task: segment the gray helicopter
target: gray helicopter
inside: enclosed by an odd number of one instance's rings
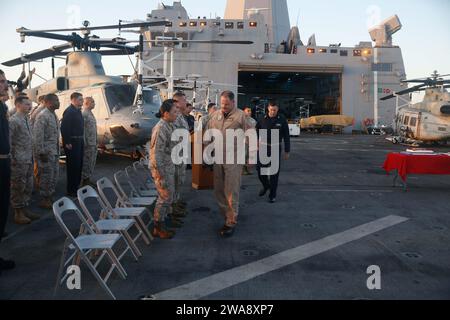
[[[436,70],[430,77],[426,78],[401,81],[404,83],[420,83],[408,89],[390,95],[382,98],[383,101],[397,97],[397,109],[395,123],[395,129],[397,136],[388,139],[395,143],[402,143],[416,145],[433,143],[436,144],[447,144],[450,139],[450,94],[446,89],[450,88],[450,80],[443,79],[449,75],[439,75]],[[415,104],[410,104],[408,100],[403,99],[401,96],[406,94],[425,91],[425,95],[422,102]],[[402,99],[407,103],[401,105]]]
[[[33,88],[18,88],[30,97],[36,104],[40,96],[53,93],[59,96],[61,107],[57,113],[60,118],[65,110],[70,104],[70,95],[74,92],[80,92],[86,97],[92,97],[96,103],[96,107],[93,111],[97,121],[98,130],[99,148],[105,151],[127,153],[137,157],[150,138],[152,129],[159,120],[155,116],[159,109],[161,102],[159,91],[148,88],[139,90],[141,77],[136,73],[133,80],[127,81],[121,77],[106,75],[102,62],[102,56],[142,54],[142,42],[136,47],[117,43],[112,39],[101,39],[96,36],[89,36],[92,30],[143,28],[158,25],[164,25],[166,21],[123,24],[99,27],[90,27],[86,20],[83,28],[75,29],[40,30],[34,31],[23,28],[17,29],[23,42],[27,36],[67,41],[65,44],[31,54],[3,63],[3,65],[10,67],[50,57],[65,56],[66,64],[58,70],[56,76],[53,68],[53,79]],[[60,35],[55,32],[74,32],[70,35]],[[81,31],[84,37],[79,36],[75,31]],[[66,52],[67,48],[73,51]]]

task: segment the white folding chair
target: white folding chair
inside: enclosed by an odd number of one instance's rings
[[[148,228],[149,228],[153,221],[153,217],[151,213],[147,208],[143,207],[134,207],[130,204],[124,201],[121,197],[120,193],[111,181],[107,178],[101,178],[97,183],[99,194],[101,198],[111,212],[113,212],[114,216],[121,218],[133,218],[137,222],[137,226],[140,228],[144,235],[144,240],[148,246],[151,240],[153,240],[153,238]],[[143,217],[147,212],[150,218],[148,224],[144,224]],[[111,200],[108,196],[108,194],[113,198]],[[108,190],[110,190],[109,194]]]
[[[107,282],[115,269],[124,281],[128,275],[113,250],[117,243],[124,238],[119,234],[96,234],[72,200],[67,198],[63,198],[54,203],[53,210],[56,220],[67,237],[64,246],[57,277],[57,284],[55,288],[55,294],[60,286],[65,282],[69,275],[62,276],[63,271],[69,264],[76,265],[79,257],[87,266],[101,286],[112,299],[116,299],[114,295],[108,287]],[[80,224],[80,234],[76,236],[72,233],[64,222],[63,217],[69,214],[69,213],[78,217]],[[109,259],[111,265],[105,277],[100,276],[97,268],[105,257]],[[101,251],[102,253],[95,263],[91,261],[90,254],[94,251]],[[74,251],[66,261],[66,255],[71,251]]]
[[[138,174],[134,169],[134,168],[130,166],[125,169],[125,171],[126,177],[131,189],[131,196],[138,197],[157,197],[158,195],[157,191],[155,187],[151,188],[150,188],[148,184],[147,186],[144,179],[142,179],[142,175]]]
[[[92,187],[86,185],[86,187],[79,189],[77,194],[80,205],[88,222],[97,233],[118,233],[122,234],[128,245],[127,249],[123,254],[123,255],[130,249],[136,261],[143,255],[136,245],[137,240],[144,234],[138,226],[135,220],[131,219],[121,219],[114,215],[114,212],[110,210],[97,193]],[[99,214],[95,220],[91,212],[93,211],[88,209],[87,204],[87,199],[91,199],[95,200],[99,208]],[[134,227],[138,230],[138,235],[134,238],[131,237],[130,230]],[[120,260],[123,257],[119,257]]]
[[[124,171],[120,171],[114,174],[114,178],[119,194],[122,199],[122,202],[132,206],[142,207],[143,206],[148,207],[152,206],[155,202],[157,198],[155,197],[131,197],[132,191],[127,194],[126,190],[125,188],[129,189],[129,184],[128,179]]]

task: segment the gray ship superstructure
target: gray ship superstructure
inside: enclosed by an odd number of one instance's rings
[[[401,82],[406,76],[401,49],[392,43],[392,35],[401,29],[401,23],[396,15],[369,31],[372,41],[362,41],[354,47],[343,47],[339,44],[317,45],[314,34],[306,43],[301,41],[298,27],[291,28],[286,0],[228,0],[224,19],[219,18],[209,19],[202,17],[189,18],[187,11],[180,2],[174,2],[172,6],[161,5],[146,16],[148,20],[168,19],[169,23],[166,27],[152,27],[145,35],[148,40],[154,40],[160,37],[174,37],[186,40],[250,40],[255,43],[251,45],[231,45],[184,43],[176,46],[174,55],[173,76],[182,77],[191,74],[199,74],[214,82],[230,84],[230,88],[238,94],[238,102],[240,107],[251,104],[255,97],[266,99],[276,98],[283,109],[295,110],[301,106],[307,106],[307,112],[302,114],[307,116],[336,114],[354,117],[355,123],[348,131],[360,129],[368,125],[391,125],[395,117],[395,101],[379,101],[382,96],[407,88]],[[149,42],[144,59],[156,70],[168,74],[170,65],[161,53],[165,49],[160,45]],[[147,76],[151,76],[152,72],[148,71]]]

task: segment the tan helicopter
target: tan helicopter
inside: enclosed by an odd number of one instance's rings
[[[382,98],[383,101],[397,97],[397,109],[394,129],[397,135],[389,139],[393,142],[416,145],[433,143],[438,144],[446,144],[450,139],[450,93],[445,89],[450,88],[450,80],[444,80],[448,75],[439,75],[436,70],[430,77],[426,78],[401,81],[404,83],[418,83],[420,84],[405,90],[401,91]],[[401,105],[401,101],[404,100],[401,96],[407,94],[421,91],[425,91],[425,96],[422,102],[415,104],[411,104],[405,99],[406,104]]]
[[[135,74],[135,80],[127,82],[121,77],[106,75],[102,62],[102,56],[142,54],[142,46],[128,46],[116,43],[114,39],[101,39],[96,36],[89,36],[92,30],[143,28],[158,25],[165,25],[165,21],[123,24],[99,27],[89,27],[89,22],[85,21],[81,29],[31,30],[23,28],[17,29],[22,41],[28,36],[67,41],[65,44],[31,54],[3,63],[3,65],[11,67],[50,57],[65,56],[66,64],[57,71],[56,78],[54,70],[52,79],[34,88],[25,89],[23,85],[17,90],[25,92],[36,104],[39,97],[52,93],[58,95],[61,105],[57,113],[60,118],[65,110],[70,104],[70,95],[75,91],[94,98],[97,107],[93,111],[97,121],[99,144],[99,148],[106,151],[126,153],[137,157],[144,146],[148,141],[153,127],[159,120],[155,116],[159,109],[161,102],[159,91],[150,89],[139,90],[139,76]],[[70,35],[61,35],[56,32],[74,32]],[[81,31],[84,37],[79,36],[75,31]],[[74,49],[66,53],[67,49]]]

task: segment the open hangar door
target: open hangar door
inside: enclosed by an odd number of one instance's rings
[[[239,72],[238,78],[239,88],[239,105],[241,108],[245,106],[250,106],[254,109],[255,117],[258,118],[264,115],[268,100],[273,99],[277,100],[281,111],[288,119],[295,120],[312,116],[323,115],[341,115],[342,79],[342,67],[335,67],[315,69],[310,67],[299,67],[301,68],[290,67],[289,70],[274,66],[269,68],[250,68],[241,66]]]

